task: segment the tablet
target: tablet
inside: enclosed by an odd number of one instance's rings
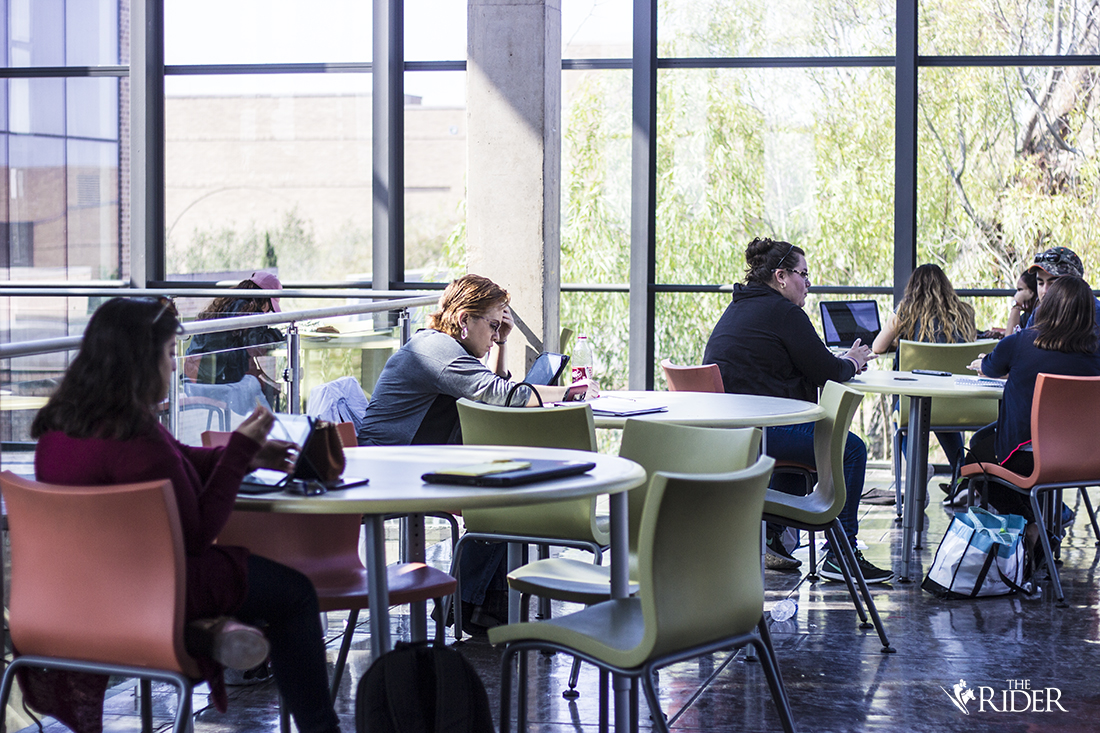
[[[592,462],[577,462],[557,460],[533,459],[517,459],[502,466],[510,470],[494,470],[493,462],[463,466],[458,466],[424,474],[420,477],[427,483],[490,487],[508,487],[583,474],[594,468],[596,464]]]

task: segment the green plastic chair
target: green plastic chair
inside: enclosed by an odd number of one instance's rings
[[[988,353],[997,345],[998,340],[988,339],[972,342],[948,344],[928,343],[904,340],[899,341],[897,356],[898,370],[926,369],[951,372],[952,374],[974,376],[974,372],[966,368],[981,354]],[[998,420],[998,401],[975,398],[952,398],[939,400],[933,399],[930,420],[931,431],[965,431],[978,429]],[[909,400],[904,398],[900,401],[893,442],[893,457],[896,497],[896,511],[899,518],[902,514],[902,471],[901,436],[908,431],[909,415]],[[955,463],[955,456],[948,459]],[[916,496],[919,502],[923,496]]]
[[[454,605],[456,641],[461,639],[461,579],[458,573],[458,562],[465,544],[474,540],[514,542],[575,547],[593,552],[596,564],[602,563],[602,551],[610,544],[610,522],[608,516],[596,516],[596,498],[592,497],[524,506],[463,510],[466,532],[454,547],[451,573],[458,581]],[[482,404],[463,398],[457,404],[464,444],[544,447],[596,451],[595,427],[591,407],[586,404],[548,408],[505,407]]]
[[[764,455],[751,468],[724,474],[656,473],[649,484],[638,543],[638,592],[635,597],[606,601],[574,613],[543,622],[511,624],[488,630],[492,644],[506,644],[502,665],[500,733],[509,732],[513,659],[517,653],[532,649],[565,650],[612,673],[641,680],[656,730],[668,730],[654,687],[654,672],[661,667],[716,651],[752,645],[760,660],[785,732],[795,728],[763,613],[764,592],[760,563],[761,511],[774,460]],[[526,725],[526,654],[519,664],[519,727]]]
[[[726,429],[704,428],[641,420],[626,420],[619,455],[643,465],[649,479],[659,471],[682,473],[728,473],[749,467],[759,454],[761,434],[756,428]],[[508,576],[509,587],[526,595],[591,605],[610,599],[610,568],[567,558],[551,558],[534,561],[512,571]],[[629,492],[628,503],[631,593],[637,592],[637,550],[647,493],[644,485]],[[576,700],[579,663],[576,659],[563,697]],[[526,599],[520,608],[527,609]]]
[[[808,531],[824,531],[838,559],[848,590],[859,616],[862,628],[871,628],[859,597],[861,593],[886,654],[893,652],[875,605],[844,530],[838,518],[846,500],[846,489],[843,470],[843,455],[850,425],[863,394],[831,380],[823,388],[819,405],[827,412],[816,424],[814,433],[815,461],[818,480],[811,494],[800,496],[768,489],[764,509],[764,519]],[[859,587],[858,595],[853,580]]]

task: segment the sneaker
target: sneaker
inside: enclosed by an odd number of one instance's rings
[[[958,485],[953,494],[943,500],[942,504],[945,506],[959,508],[965,508],[969,506],[969,488],[967,483],[963,482]]]
[[[264,683],[272,679],[272,675],[268,662],[265,662],[251,669],[242,671],[231,668],[226,668],[223,674],[224,683],[228,686],[250,686]]]
[[[778,570],[795,570],[801,566],[801,561],[791,555],[785,547],[778,537],[768,537],[766,542],[765,555],[765,567],[769,569]]]
[[[1062,504],[1061,519],[1061,524],[1063,528],[1067,528],[1073,524],[1076,515],[1075,512],[1064,503]]]
[[[865,581],[869,584],[886,582],[892,579],[893,575],[892,571],[887,570],[876,567],[865,558],[860,551],[856,549],[855,554],[857,563],[863,575]],[[844,581],[843,572],[836,557],[831,550],[827,554],[818,573],[826,579],[837,581]]]

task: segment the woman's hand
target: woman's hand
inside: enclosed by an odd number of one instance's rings
[[[873,353],[870,347],[862,344],[860,339],[857,338],[850,349],[844,354],[843,358],[847,359],[856,364],[856,374],[861,373],[866,370],[868,362],[877,358],[877,355]]]
[[[513,315],[509,306],[505,306],[503,310],[499,329],[495,335],[494,340],[497,344],[502,345],[505,343],[515,324]]]
[[[972,363],[967,366],[967,368],[976,372],[977,372],[978,376],[985,376],[981,369],[982,362],[986,355],[987,354],[981,353]]]
[[[298,448],[293,442],[279,440],[265,440],[262,444],[260,451],[254,456],[249,469],[266,468],[288,473],[294,469]]]
[[[266,407],[258,405],[249,416],[242,422],[235,431],[261,445],[265,444],[267,436],[273,427],[275,420],[274,414]]]

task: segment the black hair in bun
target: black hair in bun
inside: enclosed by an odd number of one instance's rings
[[[800,248],[784,241],[758,237],[751,241],[746,249],[745,257],[748,267],[746,274],[746,282],[754,282],[762,284],[769,283],[775,270],[795,266],[797,254],[804,256],[804,251]]]

